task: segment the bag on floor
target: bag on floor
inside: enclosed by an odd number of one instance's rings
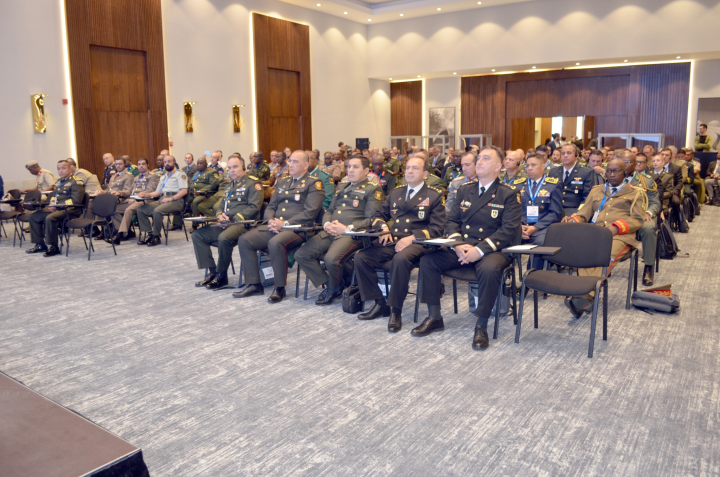
[[[631,298],[632,305],[639,309],[658,311],[666,313],[674,313],[680,308],[680,303],[676,295],[671,294],[671,285],[663,285],[655,288],[635,291]]]
[[[670,220],[672,228],[677,231],[681,233],[689,233],[689,225],[685,214],[682,206],[673,206],[671,209],[671,215]]]
[[[274,285],[274,273],[271,260],[269,255],[265,254],[261,254],[259,268],[261,279],[261,283],[263,287],[270,287]]]
[[[688,222],[692,222],[695,217],[695,209],[692,203],[691,195],[684,195],[682,203],[682,208]]]
[[[659,233],[657,245],[659,252],[659,259],[672,260],[677,254],[679,250],[674,235],[673,231],[668,222],[661,222],[659,229]]]
[[[720,186],[712,185],[713,191],[713,197],[711,205],[718,206],[720,206]]]
[[[352,285],[344,290],[342,296],[342,309],[345,313],[354,314],[362,311],[363,306],[363,302],[357,285]]]

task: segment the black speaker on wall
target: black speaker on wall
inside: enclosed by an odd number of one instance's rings
[[[369,149],[369,145],[370,143],[369,138],[356,138],[356,148],[360,149],[361,151],[365,149]]]

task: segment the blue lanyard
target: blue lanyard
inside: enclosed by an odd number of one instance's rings
[[[287,168],[289,164],[286,164],[283,168],[283,169],[279,171],[276,177],[278,178],[282,176],[282,174],[286,168]]]
[[[608,183],[605,184],[604,192],[604,196],[602,201],[598,210],[598,212],[600,212],[609,198],[613,197],[622,187],[622,186],[617,188],[616,191],[609,196],[607,196],[607,189]]]
[[[193,184],[196,180],[199,174],[199,172],[196,172],[192,180],[192,182]]]
[[[544,174],[542,178],[542,179],[537,188],[534,195],[533,196],[529,183],[528,186],[528,196],[530,197],[532,205],[534,205],[536,199],[545,181],[546,176]]]
[[[170,176],[166,176],[165,180],[163,181],[162,186],[163,192],[165,192],[165,186],[167,182],[172,176],[172,173]]]

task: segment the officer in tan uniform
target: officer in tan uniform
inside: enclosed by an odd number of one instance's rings
[[[158,187],[154,192],[142,193],[146,196],[161,199],[141,206],[137,211],[139,225],[142,232],[150,232],[146,239],[138,241],[139,245],[157,246],[161,243],[160,237],[163,225],[163,213],[183,211],[185,204],[184,198],[188,191],[188,182],[185,173],[175,168],[175,160],[174,156],[166,155],[164,159],[165,174],[160,177]],[[151,226],[149,217],[154,218]]]
[[[54,192],[47,194],[51,204],[44,208],[33,212],[30,216],[29,222],[31,234],[31,241],[37,245],[25,252],[30,254],[44,252],[43,256],[47,257],[59,254],[58,243],[59,230],[66,217],[77,218],[82,212],[81,207],[73,207],[66,210],[53,205],[82,205],[84,197],[84,185],[82,181],[71,174],[71,165],[66,159],[58,162],[57,168],[60,178],[55,185]]]
[[[120,202],[117,206],[114,220],[121,220],[116,235],[113,239],[117,245],[122,240],[127,240],[136,236],[130,229],[131,222],[137,211],[144,203],[143,201],[137,201],[133,199],[127,199],[126,201]],[[135,179],[134,184],[128,197],[145,195],[157,189],[159,181],[159,176],[150,172],[148,162],[146,158],[138,158],[137,165],[139,170],[139,174]]]
[[[196,218],[199,214],[198,206],[205,201],[217,191],[221,180],[216,170],[208,167],[206,158],[202,157],[197,160],[197,170],[192,177],[188,177],[190,188],[190,196],[188,200],[191,204],[192,216]]]
[[[207,267],[209,274],[201,281],[195,284],[196,288],[204,286],[210,289],[220,288],[228,284],[227,271],[231,260],[232,252],[240,237],[248,229],[242,224],[219,227],[204,226],[193,234],[192,241],[199,270]],[[244,158],[232,156],[228,159],[229,185],[218,199],[214,201],[213,207],[214,215],[221,222],[238,222],[257,219],[263,202],[263,190],[261,181],[256,177],[246,173]],[[211,245],[218,245],[218,261],[216,265],[211,252]]]
[[[613,239],[611,255],[608,271],[621,259],[628,255],[638,244],[635,233],[643,226],[647,205],[647,196],[642,188],[637,188],[624,181],[626,174],[626,163],[621,159],[612,159],[608,164],[606,172],[607,180],[606,184],[593,187],[586,200],[572,216],[563,218],[563,222],[593,223],[610,229],[613,234]],[[593,300],[591,296],[571,298],[565,298],[565,303],[571,311],[575,317],[580,317],[584,311],[589,312]],[[578,269],[579,276],[601,276],[602,268]]]
[[[316,301],[316,305],[329,305],[343,293],[341,261],[359,248],[359,244],[350,237],[342,234],[357,227],[369,226],[370,218],[380,205],[383,198],[382,187],[368,182],[369,162],[366,157],[354,155],[345,160],[348,182],[341,185],[322,219],[323,230],[307,241],[295,254],[295,258],[315,286],[327,285]],[[323,255],[327,271],[322,270],[319,260]]]
[[[48,170],[40,167],[37,161],[31,160],[25,166],[32,175],[36,176],[36,184],[34,189],[36,189],[40,191],[48,191],[52,189],[56,181],[52,173]],[[25,193],[33,189],[24,189],[20,192]]]
[[[286,164],[289,175],[280,175],[275,184],[275,191],[265,212],[264,220],[268,223],[242,235],[238,242],[245,278],[245,282],[249,284],[244,290],[232,294],[237,298],[264,294],[257,258],[257,251],[268,249],[273,268],[275,289],[268,299],[269,303],[279,303],[285,296],[285,289],[287,274],[287,254],[304,243],[304,236],[282,227],[295,225],[306,226],[314,224],[322,212],[322,206],[325,196],[323,185],[320,179],[308,175],[309,156],[303,151],[298,150],[292,153]]]
[[[76,161],[72,158],[68,158],[67,160],[70,164],[72,169],[72,175],[83,181],[85,187],[85,191],[92,196],[93,195],[102,192],[102,188],[99,180],[96,175],[85,169],[77,167]]]
[[[99,193],[108,193],[117,196],[119,204],[116,207],[116,213],[113,219],[113,226],[115,230],[119,230],[122,216],[117,213],[118,209],[122,203],[130,196],[135,179],[133,175],[126,169],[126,164],[122,157],[117,157],[114,164],[116,173],[110,177],[108,185],[104,191],[100,190]],[[89,209],[92,213],[92,204]],[[121,209],[125,210],[126,206]]]

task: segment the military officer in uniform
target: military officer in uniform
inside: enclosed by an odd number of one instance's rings
[[[369,160],[362,156],[352,155],[345,162],[348,182],[342,184],[322,218],[323,230],[311,238],[296,251],[295,258],[315,286],[325,285],[326,287],[317,300],[315,305],[329,305],[342,294],[342,260],[359,248],[359,244],[350,237],[342,234],[357,227],[368,227],[371,217],[379,207],[384,197],[381,186],[370,183],[367,179],[369,168]],[[323,256],[327,271],[322,270],[318,260]]]
[[[514,151],[511,151],[506,157],[504,163],[504,170],[500,172],[499,178],[500,182],[505,185],[510,186],[517,180],[526,177],[526,171],[520,167],[524,156],[521,150]]]
[[[648,174],[637,171],[636,159],[641,158],[647,160],[644,154],[636,155],[628,151],[624,155],[623,159],[626,165],[626,176],[624,180],[636,188],[640,188],[645,191],[647,198],[647,209],[644,216],[644,221],[641,227],[637,232],[637,238],[642,244],[643,260],[645,264],[642,281],[644,285],[649,286],[653,285],[654,279],[654,267],[657,243],[657,217],[661,210],[661,202],[658,191],[657,185],[652,177]]]
[[[197,263],[199,269],[208,269],[208,273],[204,279],[194,285],[197,287],[206,287],[210,289],[221,288],[228,284],[227,270],[229,266],[233,250],[241,235],[247,230],[244,224],[239,224],[222,227],[205,226],[196,231],[192,236],[192,240]],[[213,208],[214,214],[220,223],[229,223],[257,219],[262,205],[264,195],[261,181],[256,177],[246,173],[244,159],[232,155],[228,160],[229,184],[220,198],[214,201]],[[211,245],[218,245],[218,261],[216,266],[211,250]]]
[[[51,191],[56,181],[51,172],[40,167],[37,161],[32,160],[25,165],[26,169],[33,175],[36,176],[36,184],[34,188],[20,190],[23,194],[31,190],[47,191]]]
[[[448,187],[448,193],[445,205],[446,210],[446,214],[449,214],[453,205],[457,198],[457,193],[462,185],[477,180],[476,171],[475,171],[477,159],[476,155],[471,152],[465,152],[461,158],[461,166],[463,171],[463,175],[453,180]]]
[[[402,166],[402,162],[397,158],[392,156],[392,154],[388,151],[383,153],[384,164],[383,167],[385,171],[397,178],[400,173],[400,170]]]
[[[191,206],[192,216],[196,218],[199,214],[198,208],[201,203],[205,201],[217,191],[219,184],[221,180],[216,170],[208,167],[207,161],[203,156],[197,160],[197,170],[192,177],[188,176],[190,183],[190,195],[189,199]]]
[[[113,227],[116,232],[119,228],[121,223],[122,215],[117,213],[118,209],[126,210],[127,206],[122,203],[130,196],[135,179],[131,173],[126,168],[125,162],[122,157],[115,158],[115,165],[116,172],[110,179],[105,191],[100,190],[100,193],[107,193],[117,196],[119,202],[116,207],[116,212],[113,218]],[[92,210],[92,206],[89,208]]]
[[[88,194],[93,195],[102,192],[102,187],[98,178],[96,175],[85,169],[77,167],[76,161],[71,157],[66,160],[70,163],[72,171],[72,175],[84,182],[85,190]]]
[[[414,155],[406,162],[405,175],[407,185],[398,187],[392,191],[371,218],[371,228],[380,229],[391,233],[382,236],[372,246],[361,251],[355,257],[355,272],[363,301],[374,300],[375,304],[369,312],[358,315],[359,320],[368,320],[390,316],[388,327],[389,332],[398,332],[401,328],[401,316],[403,304],[408,292],[410,275],[412,270],[428,250],[417,244],[412,243],[416,234],[428,239],[441,237],[446,217],[442,190],[427,186],[423,179],[427,173],[426,166],[427,161],[421,156]],[[391,261],[390,278],[391,282],[387,302],[378,285],[376,269],[387,261]],[[393,225],[387,225],[392,219]]]
[[[396,177],[383,169],[383,159],[377,157],[373,158],[372,165],[372,169],[375,174],[379,179],[383,192],[383,196],[387,196],[396,186]]]
[[[262,181],[267,181],[270,177],[270,169],[264,160],[264,157],[262,151],[257,151],[250,154],[250,160],[251,164],[248,168],[248,173],[256,177]]]
[[[117,205],[114,219],[121,220],[116,235],[113,239],[117,245],[121,241],[136,237],[130,228],[133,218],[136,214],[137,209],[144,205],[144,202],[128,198],[127,201],[121,202]],[[140,173],[135,179],[133,187],[128,197],[147,193],[156,190],[159,183],[159,177],[149,171],[149,166],[147,158],[141,158],[136,162]]]
[[[323,171],[318,166],[318,160],[314,151],[306,151],[309,157],[308,174],[313,177],[320,179],[322,181],[325,193],[325,198],[323,202],[323,209],[327,209],[332,201],[335,191],[335,185],[334,181],[330,175]]]
[[[280,176],[275,184],[275,191],[266,210],[264,220],[268,223],[240,236],[238,244],[245,274],[245,282],[250,284],[243,290],[232,295],[237,298],[264,294],[256,255],[258,250],[268,249],[273,268],[275,289],[268,299],[269,303],[279,303],[285,296],[285,287],[287,275],[287,254],[304,243],[303,236],[283,227],[291,225],[309,226],[315,223],[322,211],[324,192],[322,181],[308,175],[309,157],[304,151],[299,150],[292,153],[287,162],[288,175]]]
[[[548,173],[548,177],[557,178],[562,186],[563,202],[563,206],[566,216],[572,215],[577,209],[586,199],[593,185],[592,170],[588,168],[579,166],[577,162],[577,147],[573,144],[567,144],[562,146],[560,150],[562,166],[551,168]]]
[[[137,194],[142,197],[147,196],[161,199],[144,205],[136,211],[141,232],[150,232],[146,239],[137,241],[139,245],[157,246],[161,243],[160,237],[163,225],[163,213],[183,211],[185,204],[184,198],[188,191],[188,181],[185,173],[175,168],[175,160],[173,156],[168,155],[163,158],[166,173],[161,176],[157,188],[154,192]],[[154,218],[151,226],[149,217]]]
[[[441,312],[439,288],[443,271],[465,266],[474,269],[478,283],[478,304],[475,312],[477,319],[472,345],[473,350],[486,349],[489,345],[487,330],[488,319],[496,299],[502,278],[502,270],[510,264],[509,258],[500,251],[514,244],[521,229],[522,209],[517,191],[499,183],[498,177],[504,161],[504,151],[495,146],[487,146],[479,152],[476,166],[477,182],[468,183],[460,188],[457,199],[449,215],[445,228],[448,238],[464,241],[453,250],[444,249],[427,254],[420,260],[421,301],[428,304],[429,316],[410,333],[414,336],[421,337],[445,328]]]
[[[162,176],[165,172],[164,165],[164,161],[165,155],[160,154],[162,155],[157,156],[156,161],[157,168],[156,169],[151,172],[159,177]]]
[[[632,249],[637,247],[636,232],[643,226],[647,204],[647,197],[642,188],[637,188],[625,182],[626,172],[626,165],[622,159],[612,159],[608,164],[606,175],[607,180],[606,184],[593,187],[584,204],[572,216],[563,218],[563,222],[593,223],[610,229],[613,234],[613,239],[611,253],[611,259],[608,269],[608,273],[618,261],[628,255]],[[565,304],[577,319],[584,312],[590,312],[593,298],[589,295],[584,297],[565,298]],[[602,268],[578,269],[578,276],[601,276]]]
[[[519,191],[523,210],[522,223],[522,239],[523,243],[543,246],[547,229],[551,225],[561,221],[563,212],[562,203],[562,195],[558,179],[553,177],[546,177],[545,161],[542,155],[533,154],[528,157],[526,169],[528,177],[516,179],[510,187]],[[542,257],[535,257],[532,267],[536,269],[542,269],[543,261]]]
[[[33,212],[30,216],[29,222],[32,242],[36,244],[33,248],[26,250],[30,254],[44,252],[43,256],[47,257],[59,254],[58,243],[58,234],[62,223],[68,216],[72,218],[78,217],[82,212],[82,207],[69,207],[67,211],[63,208],[58,208],[54,205],[71,206],[82,206],[84,195],[84,185],[82,181],[71,174],[72,167],[67,160],[61,160],[56,164],[60,179],[56,182],[54,192],[48,194],[51,203],[45,208]]]

